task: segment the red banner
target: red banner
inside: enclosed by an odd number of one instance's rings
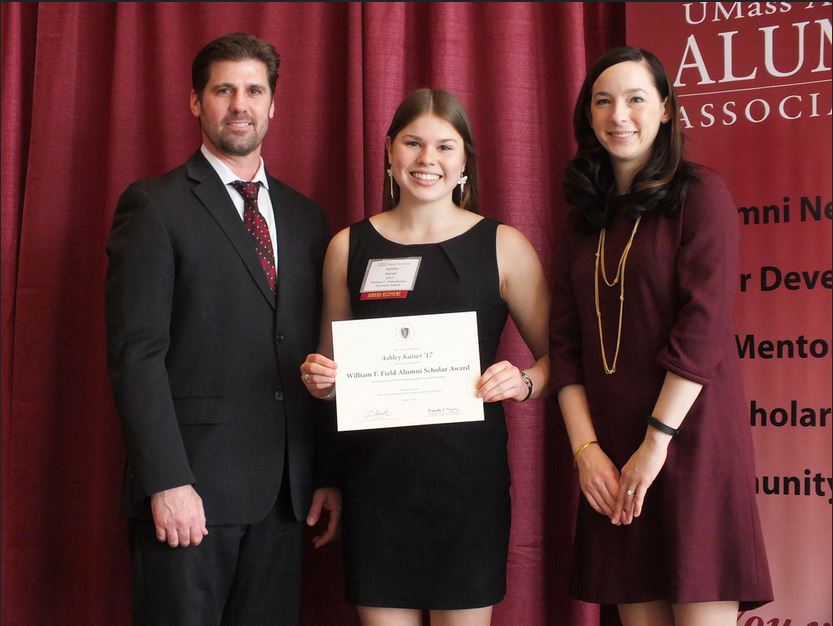
[[[831,604],[831,503],[833,499],[833,474],[831,467],[831,215],[831,2],[707,2],[667,3],[629,2],[627,8],[627,44],[649,49],[663,61],[679,95],[681,121],[688,140],[688,158],[713,168],[725,178],[736,202],[742,238],[735,331],[756,448],[758,497],[776,601],[738,617],[741,626],[829,626],[833,620]]]

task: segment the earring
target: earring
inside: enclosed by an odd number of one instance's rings
[[[394,189],[393,185],[394,181],[392,174],[392,168],[388,167],[390,168],[387,168],[386,172],[390,179],[390,195],[391,199],[394,199]]]
[[[461,173],[461,174],[457,182],[460,186],[461,199],[463,194],[466,182],[467,182],[467,175],[465,175]]]

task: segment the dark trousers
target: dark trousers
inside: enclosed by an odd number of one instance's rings
[[[207,525],[209,533],[198,546],[172,548],[156,539],[153,522],[130,519],[133,560],[133,600],[135,625],[141,626],[297,626],[299,610],[303,526],[293,516],[287,487],[282,487],[274,507],[264,520],[250,525]]]

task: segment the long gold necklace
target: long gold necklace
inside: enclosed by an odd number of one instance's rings
[[[595,258],[594,290],[595,294],[595,307],[597,319],[603,368],[606,375],[615,373],[620,349],[624,300],[625,270],[628,256],[638,227],[641,220],[641,215],[635,222],[629,239],[626,244],[618,262],[617,269],[612,282],[608,280],[605,268],[605,252],[606,228],[601,228]],[[604,343],[602,319],[599,294],[599,269],[601,263],[601,275],[607,287],[614,287],[618,282],[620,286],[618,327],[615,351],[612,362],[612,366],[608,365]]]

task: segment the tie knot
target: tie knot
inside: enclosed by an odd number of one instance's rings
[[[247,200],[253,200],[257,198],[260,182],[247,182],[238,180],[232,182],[231,185]]]

